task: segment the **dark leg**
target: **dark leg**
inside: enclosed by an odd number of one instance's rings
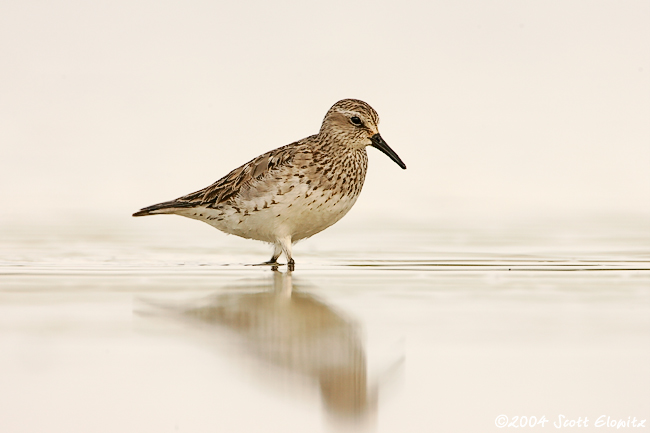
[[[277,261],[277,260],[282,253],[282,249],[281,249],[280,245],[276,244],[274,247],[274,252],[270,260],[261,264],[266,265],[276,266],[280,265]]]
[[[287,236],[276,241],[276,250],[281,249],[287,259],[288,271],[293,271],[295,268],[295,263],[292,257],[291,250],[292,243],[291,240],[291,236]]]
[[[262,265],[267,265],[276,266],[281,264],[276,261],[277,258],[271,258],[271,259],[267,261],[262,263]]]

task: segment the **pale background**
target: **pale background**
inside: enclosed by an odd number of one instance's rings
[[[650,418],[650,11],[649,1],[300,1],[0,1],[0,432],[317,432],[330,430],[321,396],[319,354],[352,353],[339,362],[357,369],[348,384],[367,377],[368,390],[379,389],[377,411],[369,416],[379,432],[494,431],[496,415],[566,417]],[[270,258],[270,246],[222,234],[209,226],[178,217],[130,218],[139,208],[202,188],[258,154],[317,132],[325,112],[337,99],[362,98],[380,112],[382,135],[409,167],[405,172],[376,149],[370,149],[370,171],[360,201],[342,222],[295,247],[294,291],[320,301],[325,317],[296,306],[281,292],[262,308],[247,308],[249,296],[273,292],[278,275],[254,264]],[[181,312],[195,304],[268,325],[248,334],[225,324],[183,320]],[[266,365],[265,352],[293,362]],[[344,326],[331,334],[326,317]],[[397,364],[391,379],[383,374]]]
[[[366,100],[381,114],[381,134],[409,167],[405,172],[374,149],[370,149],[370,170],[361,199],[345,222],[380,216],[394,219],[500,215],[575,216],[596,214],[647,215],[650,210],[650,5],[648,1],[465,1],[189,2],[122,0],[107,2],[0,1],[0,190],[2,218],[25,221],[99,215],[125,216],[142,207],[200,189],[258,154],[317,132],[326,110],[339,99],[350,97]]]

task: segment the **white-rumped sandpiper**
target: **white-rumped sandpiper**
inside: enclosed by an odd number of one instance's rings
[[[311,236],[336,223],[351,209],[361,192],[367,169],[366,147],[370,145],[379,149],[405,170],[405,165],[378,133],[379,118],[375,110],[362,100],[344,99],[333,105],[326,114],[319,133],[268,152],[248,162],[206,188],[170,201],[148,206],[132,215],[139,216],[162,214],[175,214],[205,222],[226,233],[274,244],[274,253],[267,264],[278,265],[277,260],[284,252],[290,271],[295,267],[291,251],[293,243]]]

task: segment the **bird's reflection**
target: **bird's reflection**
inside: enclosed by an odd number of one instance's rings
[[[175,312],[195,323],[231,330],[255,357],[311,379],[318,385],[327,413],[337,420],[343,421],[366,422],[376,412],[377,388],[368,386],[366,356],[356,323],[309,293],[301,292],[299,287],[293,285],[291,272],[284,273],[274,270],[272,289],[267,285],[263,291],[258,291],[261,287],[257,285],[247,287],[257,289],[254,293],[243,293],[239,290],[233,290],[213,296],[197,305],[175,308]]]

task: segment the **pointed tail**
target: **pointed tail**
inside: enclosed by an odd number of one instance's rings
[[[193,207],[196,205],[189,202],[179,201],[172,200],[167,202],[156,204],[143,208],[137,212],[135,212],[132,216],[136,217],[143,216],[162,214],[173,214],[178,212],[179,210]]]

